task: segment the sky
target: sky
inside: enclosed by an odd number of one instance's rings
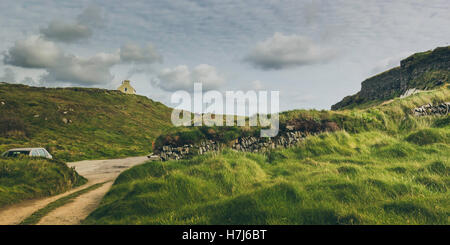
[[[400,60],[414,53],[450,45],[450,2],[446,0],[371,1],[349,0],[312,1],[224,0],[183,0],[165,1],[161,0],[103,1],[0,0],[0,81],[38,86],[55,87],[77,86],[116,89],[124,79],[129,79],[139,94],[171,106],[170,99],[172,93],[177,90],[193,90],[193,82],[203,82],[203,88],[222,91],[251,90],[280,91],[280,110],[305,109],[326,109],[346,96],[359,91],[363,80],[378,73],[399,65]]]

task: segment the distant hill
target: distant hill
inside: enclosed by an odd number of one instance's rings
[[[358,106],[376,104],[400,96],[410,89],[427,90],[437,87],[449,82],[450,76],[450,46],[445,47],[439,47],[433,50],[415,54],[401,61],[399,66],[367,79],[361,83],[361,91],[354,95],[345,97],[344,99],[331,107],[331,110],[346,109]]]
[[[122,157],[149,153],[152,148],[152,141],[164,130],[171,127],[170,119],[171,109],[144,96],[124,94],[118,91],[90,88],[54,88],[32,87],[24,85],[0,83],[0,151],[15,147],[46,147],[58,159],[69,161],[84,159]]]

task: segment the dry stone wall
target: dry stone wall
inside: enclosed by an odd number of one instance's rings
[[[255,137],[251,136],[247,137],[241,137],[235,140],[231,145],[231,149],[243,152],[265,152],[272,149],[279,148],[286,148],[291,147],[303,140],[307,135],[306,133],[298,131],[289,131],[280,134],[279,136],[271,138],[261,137]],[[188,158],[194,155],[201,155],[210,152],[216,152],[228,146],[211,140],[203,141],[199,144],[192,145],[192,144],[179,147],[174,147],[167,145],[155,150],[154,154],[148,157],[153,160],[160,160],[164,161],[171,160],[176,160]]]
[[[446,115],[449,113],[450,109],[450,102],[445,102],[440,104],[434,105],[430,103],[413,109],[413,113],[415,116],[419,116],[438,115]]]

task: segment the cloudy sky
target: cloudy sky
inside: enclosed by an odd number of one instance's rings
[[[304,108],[328,109],[345,96],[357,92],[364,79],[392,67],[399,65],[399,61],[412,53],[450,45],[450,5],[448,0],[369,1],[351,0],[310,1],[225,0],[209,1],[189,0],[165,1],[161,0],[101,1],[0,0],[0,80],[37,86],[78,86],[114,89],[125,79],[130,79],[138,93],[169,105],[171,93],[179,89],[191,90],[194,81],[202,81],[204,88],[221,90],[280,90],[280,110]]]

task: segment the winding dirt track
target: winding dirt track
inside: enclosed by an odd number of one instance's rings
[[[133,157],[121,159],[101,160],[89,160],[67,163],[68,166],[74,167],[78,173],[88,179],[88,183],[84,185],[58,195],[41,199],[27,201],[4,208],[0,212],[0,225],[11,225],[18,224],[36,211],[44,207],[53,201],[77,191],[84,189],[94,184],[98,183],[107,182],[102,186],[75,198],[73,201],[52,211],[40,220],[38,224],[49,225],[69,225],[78,224],[92,212],[98,205],[103,197],[113,184],[113,182],[121,172],[133,166],[143,163],[148,160],[146,156],[142,157]]]

